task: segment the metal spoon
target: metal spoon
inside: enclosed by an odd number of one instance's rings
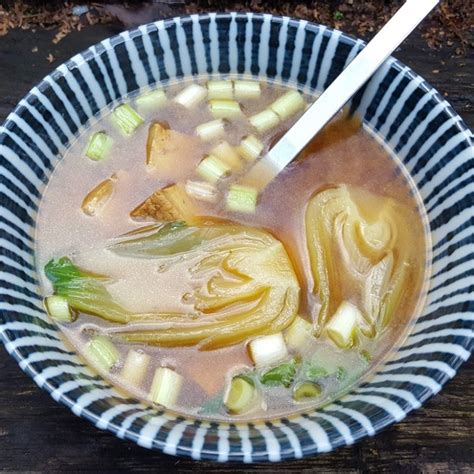
[[[346,103],[362,86],[373,74],[383,62],[404,40],[441,0],[407,0],[406,2],[341,73],[262,159],[255,164],[244,177],[242,181],[262,190],[293,160],[308,143]]]

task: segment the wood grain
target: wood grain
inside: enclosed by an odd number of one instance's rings
[[[0,470],[41,472],[70,471],[113,472],[125,471],[148,472],[199,471],[217,473],[230,472],[241,466],[200,463],[152,452],[116,438],[111,433],[99,431],[88,422],[73,415],[69,410],[53,401],[46,393],[38,389],[32,380],[23,373],[2,347],[0,353]],[[474,472],[473,434],[474,430],[474,364],[471,360],[463,366],[455,378],[423,408],[413,413],[404,421],[389,428],[375,437],[335,452],[298,461],[279,464],[277,469],[287,472],[405,472]],[[26,92],[55,66],[92,44],[117,32],[112,26],[95,26],[69,36],[56,46],[50,43],[54,33],[14,31],[0,39],[0,121],[2,121]],[[449,50],[429,51],[420,37],[416,35],[408,40],[396,56],[423,76],[442,93],[471,128],[474,124],[473,83],[474,57],[454,58]],[[245,467],[249,471],[257,469],[263,472],[273,472],[277,466],[268,464]],[[52,65],[45,58],[51,53],[57,59]]]

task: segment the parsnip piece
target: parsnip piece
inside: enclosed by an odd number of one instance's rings
[[[114,175],[109,178],[105,180],[100,183],[87,194],[82,203],[81,208],[84,213],[90,216],[94,216],[100,212],[111,198],[114,188],[116,180],[116,175]]]

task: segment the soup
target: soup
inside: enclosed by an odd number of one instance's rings
[[[283,86],[252,81],[224,79],[177,84],[143,94],[119,106],[85,130],[56,166],[40,205],[35,248],[46,308],[67,339],[94,369],[134,397],[188,415],[228,420],[259,419],[289,414],[328,403],[366,375],[391,350],[421,306],[427,267],[423,213],[404,169],[355,118],[341,114],[323,130],[290,166],[262,191],[245,178],[248,171],[304,111],[314,97]]]

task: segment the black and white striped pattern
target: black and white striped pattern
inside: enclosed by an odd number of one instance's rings
[[[364,45],[336,31],[302,21],[257,14],[208,14],[156,22],[107,40],[77,55],[51,73],[21,101],[0,130],[0,262],[0,333],[8,351],[16,358],[20,366],[57,400],[102,428],[149,448],[158,448],[167,453],[221,461],[233,460],[246,462],[295,458],[352,443],[399,420],[438,391],[472,352],[474,311],[473,287],[474,237],[474,155],[471,134],[446,101],[421,78],[396,60],[389,59],[351,102],[351,111],[362,115],[368,127],[384,138],[384,143],[399,156],[417,184],[426,207],[433,240],[433,273],[429,283],[427,304],[403,346],[368,381],[332,405],[306,414],[262,423],[226,424],[188,419],[148,408],[135,400],[121,398],[113,388],[83,365],[65,346],[44,313],[35,272],[33,239],[36,213],[44,187],[57,160],[82,128],[121,99],[159,83],[178,80],[183,76],[217,74],[249,74],[283,83],[297,84],[300,88],[323,90]]]

